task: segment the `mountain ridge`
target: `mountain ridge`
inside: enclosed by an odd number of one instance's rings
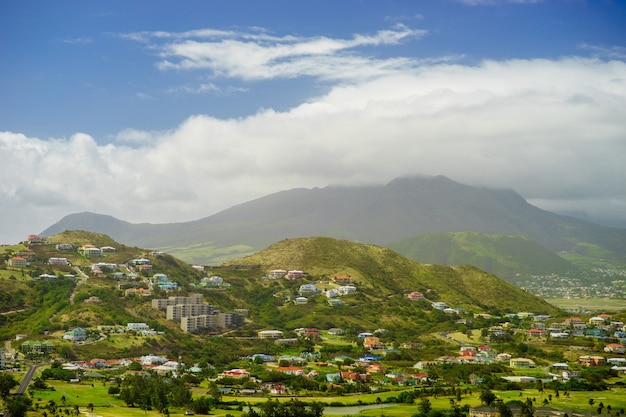
[[[166,250],[189,262],[215,264],[254,252],[282,239],[315,236],[324,236],[382,245],[427,233],[442,232],[476,231],[493,234],[526,236],[554,252],[574,250],[578,241],[602,247],[614,256],[624,258],[626,254],[626,230],[610,228],[546,211],[532,205],[511,189],[493,189],[463,185],[442,176],[398,178],[382,186],[303,188],[281,191],[240,204],[210,216],[189,222],[161,224],[115,222],[112,217],[85,213],[67,216],[41,233],[45,236],[76,228],[107,234],[125,244]]]

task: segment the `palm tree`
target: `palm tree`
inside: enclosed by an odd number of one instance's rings
[[[74,405],[73,410],[74,415],[79,416],[80,414],[80,410],[78,405]]]
[[[93,417],[93,413],[94,407],[93,403],[89,403],[87,406],[88,409],[92,415]]]

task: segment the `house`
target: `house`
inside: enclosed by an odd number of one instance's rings
[[[261,339],[275,339],[282,338],[283,336],[283,332],[279,330],[264,330],[258,332],[258,337]]]
[[[413,368],[417,369],[422,370],[428,369],[430,366],[434,365],[434,362],[430,361],[417,361],[413,366]]]
[[[599,316],[596,316],[589,318],[588,323],[589,325],[594,326],[600,326],[606,324],[607,320],[608,319],[604,316]]]
[[[379,363],[374,363],[368,366],[367,365],[366,372],[369,374],[384,374],[385,370],[385,367]]]
[[[357,291],[356,287],[352,285],[346,285],[338,287],[336,289],[339,295],[347,295],[356,293]]]
[[[413,291],[407,295],[408,299],[412,301],[418,301],[423,300],[425,299],[424,295],[420,292],[416,291]]]
[[[626,353],[626,346],[620,343],[609,343],[604,347],[604,351],[609,353],[613,353],[622,354]]]
[[[341,372],[341,376],[344,381],[357,382],[369,382],[371,379],[371,375],[364,373],[355,372],[351,371],[343,371],[345,372]]]
[[[91,258],[98,257],[102,256],[102,252],[101,249],[89,244],[84,244],[81,248],[80,252],[87,258]]]
[[[447,304],[443,302],[433,302],[432,305],[432,307],[439,310],[443,310],[447,308],[448,308]]]
[[[141,331],[148,330],[151,328],[145,323],[128,323],[126,327],[128,329],[126,330],[135,331]]]
[[[274,369],[277,370],[275,371],[284,373],[288,375],[304,375],[304,372],[302,368],[294,366],[288,366],[286,367],[278,367]]]
[[[584,333],[585,337],[600,338],[607,336],[605,330],[604,330],[600,328],[596,327],[594,328],[589,328],[585,329]]]
[[[571,317],[566,319],[565,318],[564,323],[568,326],[572,326],[576,324],[582,324],[583,322],[583,320],[581,318],[577,317]]]
[[[67,243],[56,244],[56,249],[60,251],[72,251],[74,248],[72,244]]]
[[[535,364],[533,360],[526,358],[513,358],[509,360],[509,365],[511,368],[520,369],[524,369],[535,368]]]
[[[547,333],[547,329],[532,328],[527,331],[527,337],[532,338],[538,338],[545,337]]]
[[[272,270],[267,274],[267,278],[272,279],[278,279],[284,277],[287,273],[287,271],[286,270],[278,269],[274,269],[276,270]]]
[[[346,333],[345,332],[343,329],[339,328],[331,328],[328,330],[328,334],[334,336],[342,336]]]
[[[462,356],[470,356],[474,357],[477,356],[477,350],[475,347],[471,346],[461,346],[459,350],[459,355]]]
[[[27,238],[27,242],[30,244],[43,242],[43,239],[39,236],[35,234],[29,234]]]
[[[313,284],[302,284],[299,288],[299,292],[301,295],[305,295],[316,294],[318,291],[317,287]]]
[[[104,246],[100,248],[100,249],[102,253],[114,253],[116,252],[116,248],[109,246]]]
[[[375,349],[379,349],[381,346],[379,338],[375,336],[366,336],[364,339],[363,346],[367,349],[371,349],[369,350]]]
[[[249,377],[250,373],[247,370],[243,369],[231,369],[229,370],[224,371],[219,375],[222,377],[227,377],[239,379],[245,378]]]
[[[597,366],[605,365],[607,360],[603,357],[599,356],[593,356],[585,355],[579,357],[579,364],[586,367]]]
[[[340,285],[347,285],[353,283],[354,279],[353,277],[345,275],[337,275],[339,276],[334,276],[333,278],[336,283]]]
[[[70,331],[69,331],[64,334],[63,339],[72,341],[77,342],[86,340],[87,336],[87,331],[82,328],[76,328]]]
[[[24,268],[28,266],[28,264],[27,259],[24,258],[20,256],[14,256],[8,260],[8,265],[13,267]]]
[[[141,288],[129,288],[125,290],[125,297],[132,296],[132,295],[145,296],[151,296],[151,292],[149,289]]]
[[[295,280],[303,277],[304,276],[304,272],[299,270],[290,270],[289,272],[288,270],[284,277],[288,280]]]
[[[336,298],[333,298],[328,300],[328,304],[333,307],[338,307],[343,305],[345,303],[341,300]]]
[[[480,406],[476,407],[470,407],[469,412],[469,417],[500,417],[500,413],[498,408],[489,406]]]
[[[67,258],[54,257],[50,257],[52,258],[49,258],[48,263],[50,265],[68,265],[68,261]]]
[[[333,384],[337,384],[341,382],[341,374],[339,373],[329,373],[327,374],[326,375],[326,381],[329,383]]]

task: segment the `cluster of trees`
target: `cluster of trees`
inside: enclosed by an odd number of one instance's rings
[[[155,376],[147,377],[140,375],[125,377],[121,384],[119,396],[130,407],[138,406],[143,410],[148,410],[155,409],[163,413],[171,406],[184,407],[189,406],[192,402],[192,395],[190,389],[180,380]]]
[[[242,416],[246,417],[322,417],[324,408],[322,404],[318,402],[307,403],[294,399],[287,402],[280,402],[277,400],[269,400],[255,408],[249,407],[249,411]]]
[[[2,372],[4,373],[0,373],[0,397],[5,402],[6,409],[11,417],[23,417],[30,408],[32,403],[31,399],[25,396],[11,396],[10,391],[19,384],[12,375]]]

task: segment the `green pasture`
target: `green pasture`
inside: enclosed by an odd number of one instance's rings
[[[129,408],[120,400],[108,394],[108,385],[95,381],[93,385],[87,382],[71,383],[56,381],[47,381],[54,390],[35,391],[33,404],[38,406],[40,410],[31,412],[29,416],[40,416],[51,399],[61,408],[65,407],[72,410],[76,404],[86,415],[90,415],[87,408],[90,403],[94,406],[93,417],[155,417],[161,415],[155,411],[144,411],[137,408]],[[520,391],[493,391],[503,401],[534,399],[535,408],[543,405],[543,400],[552,397],[549,407],[564,410],[571,410],[595,413],[599,404],[603,403],[605,408],[610,405],[614,413],[626,407],[626,388],[619,388],[605,391],[587,392],[570,391],[566,396],[562,390],[559,399],[552,390],[547,388],[542,394],[536,389],[527,389]],[[384,403],[389,397],[396,396],[404,390],[412,391],[412,388],[406,389],[395,387],[394,391],[341,396],[297,397],[303,401],[315,401],[342,404],[346,407],[373,404],[379,399]],[[364,416],[377,416],[384,415],[401,417],[410,416],[417,412],[417,401],[413,404],[384,404],[384,407],[364,410],[357,414]],[[241,401],[254,406],[267,401],[268,397],[257,397],[229,396],[222,396],[222,401]],[[476,406],[480,404],[478,387],[471,387],[472,394],[463,396],[459,405]],[[434,409],[449,409],[451,396],[428,397]],[[219,416],[230,414],[237,417],[243,414],[236,410],[213,409],[210,415]],[[193,397],[208,396],[206,386],[193,389]],[[184,410],[171,408],[170,415],[184,415]],[[331,415],[338,416],[341,410],[334,408]],[[281,401],[289,401],[292,397],[277,397]],[[594,400],[593,406],[589,406],[589,398]]]
[[[591,311],[610,311],[614,312],[624,310],[626,310],[626,299],[596,299],[592,298],[586,299],[573,299],[549,298],[544,300],[555,306],[564,310],[579,309],[579,308]]]

